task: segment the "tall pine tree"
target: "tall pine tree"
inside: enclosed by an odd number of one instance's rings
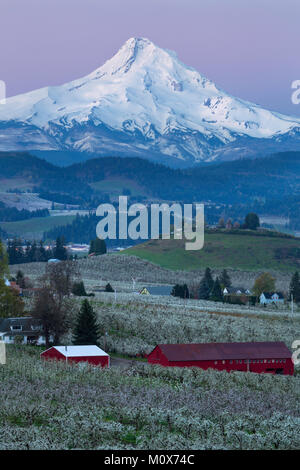
[[[205,273],[200,283],[199,288],[199,298],[204,300],[208,300],[212,289],[214,284],[213,278],[212,277],[210,268],[206,268]]]
[[[293,300],[298,303],[299,301],[300,303],[300,284],[299,273],[297,272],[295,272],[291,280],[289,290],[289,296],[291,300],[291,294],[293,294]]]
[[[90,304],[86,298],[82,303],[81,308],[76,319],[76,323],[73,334],[73,345],[98,345],[100,336],[100,328],[97,321],[97,316],[95,312]]]

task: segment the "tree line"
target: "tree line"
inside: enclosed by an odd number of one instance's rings
[[[66,249],[64,245],[65,242],[63,237],[57,237],[55,246],[51,249],[49,248],[45,248],[43,241],[38,242],[34,241],[32,242],[28,241],[24,244],[21,239],[17,239],[9,240],[7,244],[7,252],[9,264],[18,264],[36,262],[47,262],[49,259],[54,258],[60,260],[64,260],[68,259],[68,254]]]

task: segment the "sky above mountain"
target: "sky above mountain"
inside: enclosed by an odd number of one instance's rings
[[[254,0],[242,2],[238,0],[167,0],[111,0],[107,2],[95,0],[7,0],[2,0],[0,12],[1,17],[0,40],[0,79],[6,82],[8,97],[49,85],[59,85],[88,74],[100,66],[115,53],[129,37],[147,37],[162,47],[176,51],[180,60],[196,69],[231,94],[283,113],[300,116],[300,105],[293,105],[291,101],[291,82],[300,78],[299,71],[299,26],[300,0]]]

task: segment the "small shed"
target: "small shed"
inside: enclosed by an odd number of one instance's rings
[[[54,346],[41,353],[41,358],[48,359],[59,360],[63,360],[67,362],[73,362],[77,363],[82,362],[87,362],[93,365],[99,365],[103,367],[110,367],[110,356],[96,345],[81,345],[71,346]]]
[[[211,368],[219,370],[234,371],[239,371],[276,374],[293,375],[294,369],[291,352],[283,342],[247,342],[243,343],[197,343],[185,344],[158,344],[148,356],[148,362],[152,364],[159,364],[163,366],[184,367],[199,367],[205,370]]]

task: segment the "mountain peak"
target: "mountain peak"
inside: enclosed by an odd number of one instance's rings
[[[300,120],[268,111],[257,105],[235,98],[217,87],[197,71],[181,62],[173,52],[159,47],[147,38],[133,37],[128,39],[114,56],[103,65],[90,74],[61,86],[46,88],[8,99],[5,106],[0,107],[0,128],[6,130],[0,134],[0,150],[53,148],[107,153],[136,155],[153,153],[179,159],[209,160],[220,158],[221,153],[231,152],[228,158],[238,158],[241,154],[241,148],[256,145],[261,141],[262,151],[273,142],[272,150],[285,149],[288,142],[292,141],[298,149],[300,138]]]
[[[131,37],[126,41],[112,58],[107,61],[104,65],[97,69],[98,75],[103,73],[113,75],[119,72],[123,73],[127,73],[131,67],[137,60],[141,60],[142,63],[146,63],[149,59],[151,62],[151,57],[156,53],[157,56],[161,51],[162,55],[164,51],[154,44],[153,42],[146,38],[138,37]]]

